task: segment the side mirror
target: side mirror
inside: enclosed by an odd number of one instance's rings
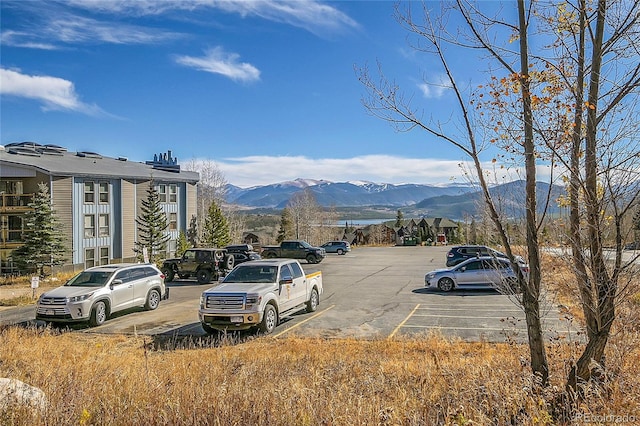
[[[293,283],[293,279],[291,278],[289,279],[281,279],[279,282],[280,285],[288,284],[292,284]]]
[[[110,284],[109,288],[112,290],[113,290],[114,286],[120,285],[124,283],[123,282],[122,279],[114,279]]]
[[[460,268],[461,273],[462,272],[465,272],[466,270],[466,266],[464,266]]]

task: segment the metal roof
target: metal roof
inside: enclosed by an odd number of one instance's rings
[[[21,167],[36,169],[43,173],[55,176],[94,176],[106,178],[121,178],[152,179],[158,181],[186,182],[197,183],[199,179],[199,173],[190,171],[174,171],[164,170],[151,164],[130,161],[124,157],[116,158],[107,157],[96,153],[82,152],[70,152],[61,147],[49,145],[43,146],[31,143],[33,145],[17,144],[10,144],[0,149],[0,163],[8,166]],[[2,175],[2,167],[0,167],[0,175]]]

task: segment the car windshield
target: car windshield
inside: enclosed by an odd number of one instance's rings
[[[300,245],[305,248],[311,248],[310,244],[305,241],[300,241]]]
[[[244,266],[241,265],[233,270],[224,278],[223,283],[275,283],[277,275],[277,266],[252,265]]]
[[[90,287],[101,287],[105,285],[113,273],[114,272],[96,271],[84,271],[74,277],[64,285],[67,286]]]

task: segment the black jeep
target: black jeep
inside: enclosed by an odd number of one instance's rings
[[[222,276],[226,275],[234,266],[234,256],[224,249],[214,248],[193,248],[185,251],[181,258],[169,259],[164,261],[161,269],[167,282],[173,281],[176,275],[183,280],[191,277],[195,277],[199,284],[209,283],[212,279],[217,280]]]

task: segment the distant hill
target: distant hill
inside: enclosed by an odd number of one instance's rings
[[[270,209],[279,210],[285,207],[294,194],[307,188],[312,191],[321,206],[339,208],[362,208],[374,206],[382,206],[391,210],[400,209],[406,217],[444,217],[454,220],[459,220],[470,217],[477,217],[479,209],[483,208],[482,194],[474,187],[462,185],[441,186],[414,184],[379,184],[365,181],[333,182],[322,180],[297,179],[292,181],[243,189],[232,185],[227,185],[227,202],[255,209]],[[525,217],[525,182],[521,180],[493,187],[490,191],[495,202],[508,217]],[[550,190],[549,214],[557,214],[559,210],[555,200],[564,193],[564,188],[540,182],[537,185],[539,209],[545,204]]]
[[[483,207],[484,200],[481,192],[478,191],[460,196],[441,196],[425,199],[414,206],[415,210],[437,212],[443,217],[454,219],[461,219],[467,216],[477,216],[477,212]],[[493,200],[500,210],[508,217],[523,218],[526,214],[525,206],[526,198],[525,193],[526,183],[523,179],[490,188],[490,193]],[[547,214],[556,215],[560,212],[556,199],[565,194],[564,187],[554,186],[539,181],[536,185],[537,195],[537,206],[538,212],[542,211],[548,198],[549,202]]]
[[[298,179],[291,181],[243,189],[231,185],[227,186],[227,202],[252,207],[273,208],[280,209],[285,207],[292,195],[306,188],[310,189],[314,194],[318,203],[323,206],[347,207],[356,206],[368,206],[377,205],[399,207],[412,205],[428,198],[445,195],[462,195],[474,190],[470,187],[461,185],[439,186],[412,184],[395,185],[391,184],[379,184],[365,181],[345,182],[333,182],[322,180],[311,180]]]

